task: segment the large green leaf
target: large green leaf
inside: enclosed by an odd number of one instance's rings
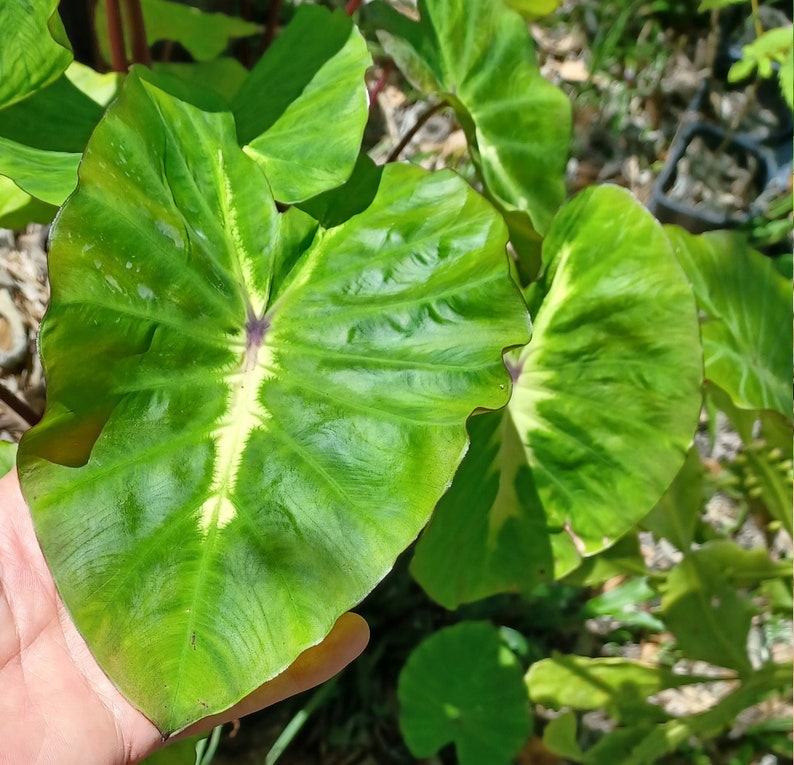
[[[140,0],[149,44],[165,40],[179,42],[198,62],[210,61],[223,53],[232,38],[251,36],[261,32],[261,26],[223,13],[208,13],[191,6],[166,0]],[[111,60],[107,17],[104,1],[96,4],[95,24],[100,51],[107,62]],[[127,55],[130,56],[130,39],[127,43]],[[126,16],[125,4],[121,5],[122,13]]]
[[[21,100],[57,79],[72,60],[72,52],[60,19],[57,12],[58,0],[6,0],[0,4],[0,29],[2,33],[2,44],[0,48],[0,107],[9,105]]]
[[[565,196],[564,176],[571,125],[571,106],[565,94],[541,77],[526,22],[514,11],[494,0],[419,0],[420,21],[413,22],[383,3],[374,3],[370,13],[378,27],[381,42],[413,84],[421,90],[438,94],[454,107],[467,134],[474,159],[480,169],[487,192],[505,210],[528,214],[534,228],[544,234]]]
[[[466,446],[465,419],[474,408],[504,406],[510,391],[501,348],[527,339],[527,316],[520,295],[508,277],[504,225],[496,212],[452,172],[430,174],[408,166],[388,166],[371,206],[347,222],[325,231],[298,209],[280,217],[258,165],[238,147],[232,115],[206,112],[174,98],[133,73],[91,138],[80,167],[80,185],[55,222],[51,254],[52,303],[40,337],[50,396],[44,421],[25,436],[20,458],[21,479],[45,554],[67,606],[100,663],[121,690],[167,734],[234,703],[325,636],[339,615],[367,594],[419,531],[454,473]]]
[[[681,467],[699,417],[702,370],[696,311],[692,294],[661,227],[626,191],[605,185],[585,191],[560,211],[544,243],[544,261],[550,264],[541,287],[547,289],[536,315],[532,341],[510,361],[516,385],[509,406],[503,411],[472,418],[469,425],[472,446],[418,546],[412,570],[429,594],[447,607],[502,591],[528,591],[539,582],[571,571],[583,555],[591,555],[610,545],[654,506]]]
[[[507,765],[527,738],[530,728],[528,701],[520,664],[511,651],[504,645],[496,628],[486,622],[464,622],[432,634],[412,653],[400,675],[398,690],[400,705],[400,726],[409,748],[416,757],[426,757],[434,754],[445,745],[454,742],[461,765]]]
[[[701,315],[706,377],[727,391],[737,406],[749,409],[773,409],[790,418],[792,410],[791,376],[792,358],[791,284],[777,273],[771,261],[749,247],[741,235],[721,230],[694,237],[675,225],[666,228],[677,255],[693,286]]]
[[[341,185],[351,174],[358,156],[368,115],[368,99],[364,76],[371,62],[365,41],[346,14],[341,11],[331,13],[322,7],[306,5],[300,8],[291,22],[254,68],[233,101],[239,139],[251,156],[262,166],[277,200],[286,203],[299,202]]]

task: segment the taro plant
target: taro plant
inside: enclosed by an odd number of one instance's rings
[[[33,0],[26,15],[0,6],[0,173],[13,183],[17,215],[57,213],[49,249],[52,302],[40,334],[49,395],[45,416],[21,443],[17,468],[40,540],[66,606],[107,675],[167,736],[236,702],[324,637],[340,614],[362,600],[433,517],[417,544],[411,572],[430,596],[449,609],[498,593],[528,594],[538,585],[576,572],[610,548],[656,506],[687,459],[702,403],[703,348],[713,369],[721,367],[699,320],[712,276],[707,255],[663,229],[628,192],[614,187],[591,188],[566,203],[564,177],[571,109],[564,95],[541,77],[525,19],[554,3],[423,0],[413,20],[384,3],[370,3],[359,19],[417,89],[452,109],[465,133],[480,192],[449,171],[430,173],[405,164],[376,167],[361,148],[368,107],[365,73],[371,62],[366,41],[347,14],[305,4],[250,71],[224,56],[225,39],[253,31],[222,17],[191,25],[166,1],[134,3],[125,23],[108,13],[107,51],[120,72],[104,74],[71,62],[53,0]],[[409,662],[400,689],[407,743],[419,757],[454,739],[463,763],[507,762],[531,730],[522,668],[491,625],[466,622],[430,638]],[[716,379],[737,408],[782,407],[779,358],[733,387]],[[196,63],[148,66],[147,28],[184,44]],[[505,708],[496,722],[470,701],[475,694]],[[448,679],[456,660],[473,671],[471,684]],[[715,307],[719,327],[734,308],[730,297]],[[416,707],[419,685],[436,695]]]

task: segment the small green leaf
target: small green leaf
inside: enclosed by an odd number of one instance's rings
[[[483,622],[463,622],[431,635],[411,654],[399,677],[400,726],[409,749],[417,757],[430,757],[448,743],[455,743],[459,765],[508,765],[530,733],[530,712],[520,664],[510,650],[501,642],[498,631],[490,624]]]
[[[657,592],[648,583],[647,577],[639,577],[628,580],[614,588],[588,600],[582,610],[582,614],[587,618],[598,616],[609,616],[625,625],[660,632],[664,630],[664,624],[652,615],[647,608],[641,607],[657,596]]]
[[[578,710],[590,710],[603,709],[617,720],[636,724],[642,720],[666,718],[663,710],[648,703],[647,698],[662,690],[712,680],[702,676],[678,674],[669,669],[622,658],[590,658],[573,655],[563,655],[555,652],[552,657],[532,664],[525,677],[531,701],[553,709],[568,707]]]
[[[507,410],[474,418],[468,423],[472,446],[417,547],[411,570],[428,593],[448,608],[503,591],[529,591],[536,583],[571,572],[583,556],[598,553],[628,531],[661,497],[684,461],[700,413],[702,369],[696,312],[692,293],[659,224],[627,192],[607,185],[584,192],[563,208],[544,241],[544,259],[549,265],[540,288],[547,291],[536,314],[532,342],[508,358],[516,384]]]
[[[365,41],[346,14],[340,10],[332,13],[322,7],[306,5],[300,7],[291,22],[254,68],[238,93],[232,104],[240,142],[263,169],[277,200],[286,203],[303,201],[342,184],[350,177],[360,150],[363,132],[368,116],[368,99],[364,76],[371,62]]]
[[[57,11],[58,0],[8,0],[0,4],[0,27],[4,39],[0,47],[0,108],[20,101],[56,80],[73,60],[72,52]]]
[[[571,127],[571,109],[568,97],[541,76],[526,22],[513,10],[493,0],[465,0],[453,4],[445,0],[419,0],[420,22],[412,22],[381,1],[371,4],[369,11],[375,21],[382,44],[412,83],[422,91],[436,93],[456,110],[488,193],[505,211],[517,211],[529,216],[534,229],[543,234],[565,197],[564,173]]]
[[[549,721],[543,733],[543,742],[547,749],[560,757],[577,762],[582,762],[583,753],[577,741],[577,721],[575,713],[569,710]]]
[[[0,477],[4,476],[13,469],[16,460],[17,448],[17,444],[5,441],[0,441]]]
[[[763,578],[790,575],[790,564],[779,564],[770,560],[765,550],[746,551],[729,540],[713,540],[686,555],[682,561],[671,570],[662,589],[661,615],[669,629],[675,633],[678,646],[688,658],[699,659],[746,674],[752,670],[746,651],[747,635],[755,609],[750,599],[737,591],[739,587],[746,586]]]
[[[166,0],[140,0],[149,44],[161,41],[172,41],[180,43],[198,62],[209,61],[218,57],[227,47],[230,39],[254,35],[261,32],[261,26],[223,13],[207,13],[197,8]],[[111,61],[107,16],[104,1],[96,4],[95,25],[101,54],[106,61]],[[122,15],[126,20],[126,3],[121,3]],[[130,57],[130,41],[127,39],[127,56]]]
[[[510,393],[501,349],[527,340],[528,320],[520,295],[508,276],[505,227],[495,210],[452,172],[428,173],[406,165],[386,167],[372,205],[350,220],[326,231],[300,210],[278,215],[265,175],[238,146],[232,114],[205,112],[164,92],[133,71],[91,138],[80,167],[80,184],[55,221],[50,256],[52,301],[40,338],[48,385],[48,413],[25,437],[20,459],[22,486],[60,593],[99,662],[125,695],[166,733],[234,704],[325,636],[340,614],[361,600],[389,570],[398,554],[414,539],[450,480],[466,447],[465,420],[474,409],[503,407]],[[102,357],[102,375],[80,360]]]
[[[791,284],[777,273],[770,260],[749,247],[741,235],[721,230],[694,237],[675,225],[666,228],[679,260],[691,282],[700,311],[706,377],[728,392],[737,406],[749,409],[773,409],[790,418],[792,409],[791,372],[792,327],[791,318]]]

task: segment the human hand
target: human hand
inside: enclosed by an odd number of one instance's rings
[[[22,496],[15,471],[0,479],[0,743],[0,765],[132,765],[164,745],[158,728],[126,700],[100,669],[61,601],[35,535],[30,514]],[[228,710],[192,725],[183,735],[205,732],[217,725],[245,715],[314,686],[333,676],[359,655],[368,641],[369,631],[365,621],[353,613],[343,615],[323,642],[303,653],[291,667]]]

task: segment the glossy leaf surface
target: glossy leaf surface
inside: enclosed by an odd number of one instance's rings
[[[6,0],[0,4],[0,28],[3,32],[3,42],[0,48],[0,107],[18,102],[58,78],[72,60],[72,52],[57,11],[58,0]]]
[[[434,633],[412,653],[401,673],[398,688],[400,707],[400,727],[410,750],[417,757],[430,757],[448,743],[454,743],[460,765],[508,765],[528,735],[530,727],[528,702],[519,662],[501,640],[498,632],[491,624],[483,622],[463,622]]]
[[[364,40],[347,15],[340,10],[332,13],[321,7],[305,5],[301,7],[282,35],[273,43],[251,72],[233,102],[239,140],[249,154],[262,166],[277,200],[286,203],[300,202],[343,184],[353,172],[368,115],[368,99],[364,76],[372,62]]]
[[[771,260],[749,247],[741,236],[728,232],[712,232],[698,236],[691,235],[678,227],[670,226],[667,230],[678,258],[693,286],[700,311],[706,377],[728,392],[736,405],[747,409],[772,409],[790,417],[792,409],[791,374],[792,334],[791,307],[791,284],[776,272]]]
[[[544,261],[549,264],[537,303],[532,342],[508,358],[516,382],[512,399],[504,411],[473,417],[469,424],[472,446],[417,548],[412,571],[430,595],[448,608],[502,591],[526,591],[539,582],[568,573],[585,557],[606,548],[638,521],[657,502],[682,465],[696,427],[700,407],[702,370],[696,313],[692,294],[661,227],[626,191],[605,185],[580,194],[559,213],[544,243]]]
[[[373,14],[383,45],[412,83],[425,92],[438,94],[454,107],[469,140],[473,158],[479,167],[488,193],[506,210],[528,214],[534,228],[544,234],[565,196],[564,171],[567,159],[571,120],[568,96],[541,77],[527,23],[504,3],[487,0],[465,0],[453,3],[442,0],[419,0],[420,21],[415,23],[383,3],[374,4]]]
[[[511,386],[500,354],[505,344],[527,341],[527,312],[507,273],[504,226],[496,212],[455,175],[389,166],[371,206],[350,221],[326,231],[297,209],[280,217],[258,165],[239,148],[231,114],[206,112],[173,98],[133,73],[91,139],[80,168],[80,185],[55,222],[51,255],[52,304],[40,338],[50,394],[45,418],[24,439],[20,461],[23,485],[48,562],[76,623],[112,680],[166,733],[233,704],[326,635],[338,616],[367,594],[422,527],[461,459],[466,444],[465,419],[474,408],[504,406]]]

